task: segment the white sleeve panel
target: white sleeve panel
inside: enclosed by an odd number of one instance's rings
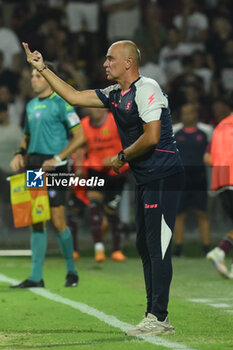
[[[173,124],[172,128],[173,126],[173,130],[174,134],[175,134],[183,128],[184,126],[182,122],[174,124]]]
[[[109,95],[111,91],[121,89],[119,84],[113,84],[115,85],[111,85],[103,89],[100,89],[101,93],[104,94],[108,99],[109,97]]]
[[[204,132],[206,132],[204,133],[208,136],[207,137],[208,142],[211,142],[214,129],[211,125],[200,122],[197,123],[198,128]]]
[[[137,89],[136,92],[135,101],[137,105],[140,118],[146,123],[157,120],[160,120],[161,113],[163,108],[168,108],[168,102],[161,89],[157,82],[152,79],[143,77],[135,84]]]

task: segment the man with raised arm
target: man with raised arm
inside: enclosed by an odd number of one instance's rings
[[[135,199],[136,205],[135,211],[137,236],[136,243],[143,265],[147,298],[147,308],[143,320],[136,326],[128,331],[127,335],[172,333],[174,329],[167,317],[170,284],[172,277],[171,250],[171,241],[180,194],[184,180],[182,163],[173,137],[171,117],[167,97],[156,81],[140,76],[139,69],[140,53],[137,47],[133,42],[125,40],[113,43],[108,50],[104,64],[108,80],[113,80],[117,83],[104,89],[77,91],[63,81],[52,72],[48,68],[44,63],[42,55],[37,51],[31,52],[27,44],[23,43],[27,57],[27,61],[37,69],[59,95],[72,105],[102,108],[109,108],[114,116],[119,132],[123,149],[112,158],[112,166],[114,171],[118,173],[123,165],[128,162],[136,181]]]

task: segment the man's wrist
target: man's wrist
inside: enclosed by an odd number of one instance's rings
[[[40,72],[41,73],[42,72],[48,68],[47,65],[44,65],[41,69],[37,69],[39,73]]]
[[[60,163],[62,162],[62,160],[59,155],[54,155],[54,157],[53,158]]]
[[[118,156],[117,154],[118,160],[119,160],[125,163],[127,162],[126,156],[125,155],[124,150],[121,150],[118,154]]]
[[[15,153],[15,155],[22,155],[22,156],[26,155],[27,151],[25,148],[21,147],[19,147]]]

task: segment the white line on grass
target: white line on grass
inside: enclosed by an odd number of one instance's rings
[[[95,317],[100,320],[113,327],[118,328],[125,332],[134,326],[132,325],[121,321],[114,316],[105,314],[105,313],[87,305],[83,303],[77,302],[60,296],[42,288],[28,288],[33,293],[42,296],[50,300],[64,304],[69,306],[91,316]],[[153,344],[157,345],[174,350],[195,350],[184,345],[176,343],[170,342],[162,338],[155,336],[140,336],[140,335],[136,338],[142,339],[147,342]],[[0,281],[13,284],[18,284],[19,281],[8,277],[0,273]]]
[[[231,306],[229,304],[221,303],[215,304],[217,303],[209,303],[211,304],[207,304],[215,308],[228,308]]]
[[[225,308],[231,308],[232,306],[232,304],[221,303],[217,303],[215,302],[221,300],[225,301],[229,300],[232,301],[233,299],[231,298],[216,298],[206,299],[202,298],[204,299],[187,299],[190,301],[196,303],[200,303],[216,308],[224,309]],[[221,311],[228,312],[233,312],[233,310],[223,310]]]
[[[209,299],[203,298],[194,298],[188,299],[189,301],[201,303],[209,303],[217,301],[232,301],[233,303],[233,299],[232,297],[230,298],[221,298],[215,297],[217,298],[207,298]]]

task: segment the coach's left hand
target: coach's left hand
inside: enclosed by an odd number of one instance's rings
[[[118,155],[116,155],[112,157],[111,160],[111,164],[112,168],[114,171],[115,172],[118,174],[120,174],[120,173],[119,169],[125,164],[124,162],[119,160],[118,157]]]

